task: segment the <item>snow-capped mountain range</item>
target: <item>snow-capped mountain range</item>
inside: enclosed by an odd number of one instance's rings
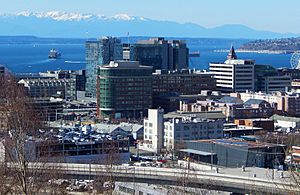
[[[194,37],[227,38],[244,38],[248,39],[269,38],[278,38],[298,36],[297,34],[288,33],[284,34],[267,31],[263,31],[255,30],[243,25],[237,24],[230,24],[212,28],[208,28],[192,23],[181,23],[169,21],[163,21],[125,14],[120,14],[113,16],[106,16],[98,14],[93,14],[71,13],[54,11],[46,12],[31,12],[25,11],[20,13],[10,14],[0,14],[0,35],[32,35],[44,37],[86,38],[97,37],[104,35],[119,36],[126,36],[129,31],[132,36],[155,36],[178,37]]]
[[[111,17],[108,17],[104,15],[96,14],[90,14],[72,13],[55,11],[43,12],[32,12],[24,11],[19,13],[11,14],[0,14],[0,18],[1,16],[8,17],[14,17],[19,16],[28,17],[45,18],[52,19],[58,21],[81,21],[86,20],[84,21],[99,20],[108,20],[127,21],[138,20],[145,21],[146,19],[142,17],[131,16],[127,14],[118,14]]]

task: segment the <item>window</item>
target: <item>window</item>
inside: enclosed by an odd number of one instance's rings
[[[149,127],[153,127],[153,124],[151,123],[149,123]]]

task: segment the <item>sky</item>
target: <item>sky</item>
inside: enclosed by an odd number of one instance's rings
[[[198,24],[205,27],[214,27],[226,24],[242,24],[258,30],[266,30],[283,33],[287,32],[300,33],[300,10],[300,0],[209,0],[50,0],[0,0],[0,13],[17,13],[23,11],[41,12],[52,11],[87,13],[102,14],[108,16],[112,16],[118,14],[125,13],[132,16],[138,16],[152,19],[174,21],[182,23],[190,22]]]

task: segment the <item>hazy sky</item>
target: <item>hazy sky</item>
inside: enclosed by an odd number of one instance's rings
[[[14,13],[22,11],[32,11],[36,12],[53,11],[58,11],[101,14],[108,16],[112,16],[116,14],[124,13],[135,16],[140,16],[153,19],[175,21],[182,23],[189,22],[195,23],[207,27],[212,27],[227,24],[243,24],[256,29],[263,30],[269,30],[279,32],[287,32],[300,33],[300,0],[0,0],[0,13]]]

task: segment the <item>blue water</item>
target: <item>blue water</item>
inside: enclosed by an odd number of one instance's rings
[[[36,45],[30,44],[2,44],[0,47],[0,63],[6,66],[11,71],[15,73],[30,72],[39,72],[49,70],[68,69],[72,70],[85,69],[85,48],[84,44],[40,44]],[[227,53],[212,52],[213,50],[224,49],[229,49],[231,44],[227,41],[226,43],[220,42],[220,44],[216,43],[213,44],[209,43],[205,44],[201,43],[187,43],[191,51],[200,51],[200,58],[192,58],[190,61],[190,68],[203,69],[208,69],[208,62],[222,62],[226,60]],[[257,64],[269,64],[275,67],[290,67],[289,61],[290,61],[291,54],[269,54],[247,53],[237,53],[239,59],[255,59]],[[53,47],[63,54],[60,59],[52,60],[48,59],[48,53]]]
[[[83,69],[85,66],[85,46],[81,44],[42,44],[38,45],[28,44],[14,44],[6,45],[2,44],[4,45],[0,45],[0,64],[3,64],[8,69],[13,72],[17,73],[26,72],[39,72],[49,70],[67,69],[74,70]],[[50,49],[52,49],[53,47],[63,54],[60,59],[48,59],[48,54]]]

